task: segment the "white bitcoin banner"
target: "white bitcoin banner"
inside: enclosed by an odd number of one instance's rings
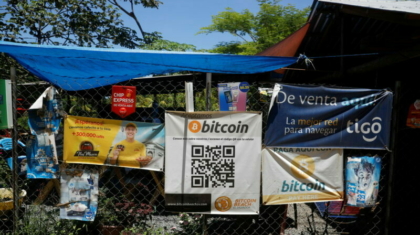
[[[262,114],[255,112],[197,112],[193,113],[177,112],[167,112],[165,116],[166,139],[165,182],[165,192],[166,210],[181,212],[195,212],[211,214],[259,214],[261,151],[261,138]]]
[[[267,148],[262,151],[263,189],[263,205],[269,205],[298,203],[324,201],[339,201],[343,200],[343,149],[319,149],[297,148]]]

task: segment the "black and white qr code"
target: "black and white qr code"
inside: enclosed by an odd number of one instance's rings
[[[235,146],[224,146],[218,145],[214,146],[204,145],[192,145],[191,164],[191,188],[214,188],[221,187],[225,188],[228,187],[233,188],[235,184]]]

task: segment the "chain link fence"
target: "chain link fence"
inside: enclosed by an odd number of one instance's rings
[[[70,220],[59,220],[60,184],[58,179],[26,179],[25,175],[20,175],[14,180],[6,163],[2,161],[1,182],[5,188],[10,187],[15,180],[26,193],[22,203],[19,207],[17,221],[13,221],[12,210],[2,211],[0,223],[0,234],[179,234],[384,234],[389,160],[390,154],[386,151],[344,150],[345,156],[378,155],[384,159],[377,206],[373,208],[362,208],[355,216],[340,216],[339,212],[347,208],[329,202],[296,204],[273,206],[260,205],[260,214],[251,216],[231,215],[210,215],[179,213],[165,211],[164,183],[165,172],[154,172],[145,170],[95,166],[100,173],[99,184],[100,189],[98,215],[94,222],[86,222]],[[206,111],[206,85],[202,75],[198,74],[139,79],[135,79],[117,85],[131,85],[137,87],[137,112],[124,119],[133,121],[148,122],[158,121],[165,123],[165,111],[172,110],[185,111],[184,85],[186,81],[193,82],[194,87],[195,111]],[[94,89],[74,92],[59,90],[65,111],[70,115],[111,119],[122,119],[111,112],[110,101],[111,86]],[[258,82],[258,77],[233,77],[212,80],[210,107],[211,111],[218,111],[217,84],[222,82],[247,81],[251,87],[248,93],[247,111],[263,111],[263,132],[266,123],[270,97],[260,92],[259,88],[273,88],[274,82]],[[42,83],[18,84],[17,89],[18,106],[17,121],[18,137],[24,144],[30,137],[27,123],[28,117],[26,110],[42,93],[50,84]],[[20,147],[14,150],[2,151],[2,160],[11,156],[11,151],[17,151],[18,156],[25,155],[25,149]],[[10,132],[2,131],[3,138],[10,137]],[[121,208],[121,202],[126,203]],[[62,157],[59,162],[63,164]]]

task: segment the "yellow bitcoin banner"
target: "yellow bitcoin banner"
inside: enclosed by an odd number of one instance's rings
[[[67,116],[64,123],[64,160],[68,163],[74,163],[116,166],[134,168],[139,168],[157,171],[163,171],[164,147],[164,129],[162,124],[136,122],[72,116]]]
[[[327,201],[342,201],[344,197],[343,176],[343,149],[324,149],[302,148],[265,148],[262,152],[263,204],[268,205],[314,202]]]

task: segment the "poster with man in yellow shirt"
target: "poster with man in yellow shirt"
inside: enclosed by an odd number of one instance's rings
[[[138,168],[156,171],[163,171],[164,147],[164,129],[163,124],[126,121],[72,116],[67,116],[64,123],[64,162],[69,163],[90,164],[115,166],[133,168]]]

